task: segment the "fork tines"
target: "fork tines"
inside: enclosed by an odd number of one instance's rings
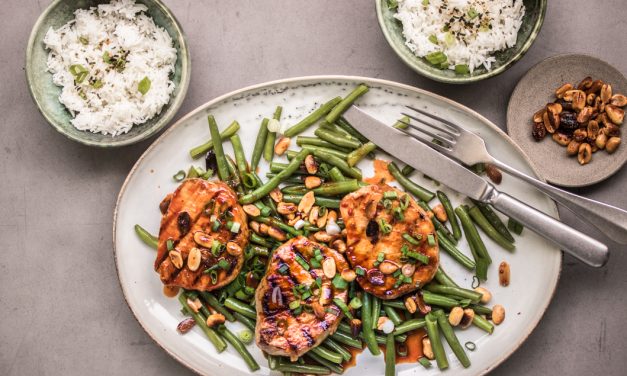
[[[405,106],[409,109],[423,116],[419,118],[419,115],[404,112],[401,114],[423,125],[417,125],[409,121],[409,122],[401,120],[401,122],[407,125],[411,128],[419,132],[432,138],[433,140],[428,140],[405,129],[404,132],[422,142],[433,146],[435,145],[447,147],[454,145],[456,143],[456,139],[460,134],[458,126],[445,119],[442,118],[411,106]],[[438,145],[434,140],[437,140],[442,145]],[[429,119],[424,119],[425,116]]]

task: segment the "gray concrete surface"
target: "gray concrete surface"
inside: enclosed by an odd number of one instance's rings
[[[33,24],[49,1],[45,0],[2,0],[0,10],[1,37],[0,42],[0,115],[0,347],[0,375],[161,375],[190,373],[171,358],[144,333],[125,303],[117,279],[112,254],[112,215],[117,193],[129,169],[152,140],[119,150],[94,150],[66,140],[47,125],[29,97],[23,69],[26,42]],[[399,60],[385,42],[376,20],[373,0],[336,1],[276,0],[253,1],[165,0],[178,17],[188,35],[194,68],[190,90],[178,117],[211,98],[243,86],[286,77],[319,74],[348,74],[378,77],[406,83],[444,95],[473,108],[504,128],[507,99],[520,76],[538,61],[558,53],[581,52],[598,56],[626,73],[627,51],[625,44],[627,9],[623,0],[585,1],[551,0],[544,28],[528,54],[515,67],[494,79],[467,86],[442,85],[417,76]],[[598,270],[588,268],[565,256],[559,289],[542,322],[521,348],[493,373],[500,375],[570,374],[575,375],[624,375],[627,369],[627,331],[625,324],[627,301],[627,248],[615,245],[608,267]],[[623,171],[597,186],[579,190],[581,194],[627,209],[627,171]],[[562,211],[567,222],[585,228]]]

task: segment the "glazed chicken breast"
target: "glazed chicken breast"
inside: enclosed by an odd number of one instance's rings
[[[431,280],[437,271],[439,260],[438,245],[434,227],[424,210],[418,206],[410,195],[384,184],[366,186],[344,197],[339,208],[347,230],[347,246],[346,255],[351,265],[356,269],[358,282],[364,290],[382,299],[392,299],[417,289]]]
[[[237,196],[230,187],[221,182],[212,182],[201,179],[188,179],[162,201],[160,208],[163,215],[160,227],[157,255],[154,266],[165,286],[208,291],[217,289],[231,282],[241,270],[244,260],[244,251],[249,237],[246,214],[238,203]]]
[[[349,265],[341,253],[301,236],[288,241],[275,250],[268,264],[267,271],[256,291],[256,302],[257,318],[255,334],[257,345],[268,354],[290,357],[293,361],[322,342],[329,335],[335,332],[342,318],[342,311],[333,300],[338,299],[345,304],[348,296],[347,284],[339,274],[344,270],[349,269]]]

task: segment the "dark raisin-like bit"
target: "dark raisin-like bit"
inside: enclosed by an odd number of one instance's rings
[[[190,215],[186,212],[184,211],[179,213],[177,220],[178,229],[179,229],[181,236],[183,236],[189,232],[191,224],[191,220]]]
[[[366,234],[370,239],[371,243],[373,244],[377,243],[378,239],[379,231],[379,226],[376,221],[372,220],[370,220],[367,226],[366,230]]]

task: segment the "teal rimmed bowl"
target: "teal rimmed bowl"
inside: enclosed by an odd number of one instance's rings
[[[418,73],[433,80],[447,83],[460,84],[475,82],[498,75],[506,70],[523,57],[534,41],[541,29],[545,16],[547,5],[547,0],[523,0],[526,10],[521,27],[518,33],[517,43],[514,47],[495,53],[496,61],[492,66],[492,70],[488,71],[484,68],[475,69],[472,74],[460,75],[451,70],[442,70],[434,67],[423,58],[417,57],[405,44],[405,40],[403,36],[401,23],[394,18],[395,10],[390,10],[388,6],[388,0],[375,0],[377,15],[380,27],[388,43],[401,60]]]
[[[30,92],[39,110],[45,118],[57,131],[70,139],[86,145],[100,147],[116,147],[133,144],[155,135],[171,121],[182,104],[184,98],[188,88],[191,71],[191,61],[185,35],[179,23],[169,9],[159,0],[137,0],[137,4],[145,4],[148,8],[146,14],[153,18],[155,24],[167,30],[177,50],[177,60],[174,73],[171,77],[175,87],[169,103],[164,106],[159,114],[142,124],[134,125],[129,132],[115,137],[76,129],[70,122],[72,117],[64,105],[59,102],[58,98],[61,88],[52,83],[52,74],[47,71],[47,60],[48,52],[43,45],[43,38],[50,27],[57,29],[74,18],[74,11],[80,8],[85,9],[109,1],[87,0],[54,0],[42,14],[35,24],[30,36],[26,52],[26,75]]]

